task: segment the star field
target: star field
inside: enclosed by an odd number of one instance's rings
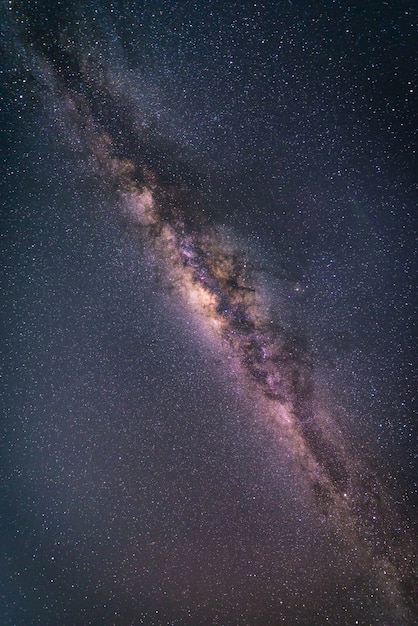
[[[414,624],[416,619],[414,509],[416,489],[416,296],[416,10],[410,2],[177,2],[125,2],[75,3],[5,2],[2,7],[4,62],[2,72],[2,224],[3,414],[0,475],[3,564],[0,609],[4,624],[233,625]]]

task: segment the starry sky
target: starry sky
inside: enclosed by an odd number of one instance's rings
[[[406,626],[415,623],[414,528],[416,497],[416,361],[417,51],[418,7],[411,1],[282,0],[277,2],[84,1],[6,1],[1,4],[2,43],[1,94],[2,198],[1,219],[2,413],[0,514],[2,549],[0,612],[4,625],[291,625],[321,626],[327,624]]]

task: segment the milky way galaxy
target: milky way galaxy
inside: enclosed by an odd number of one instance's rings
[[[120,219],[131,234],[142,238],[153,251],[154,261],[163,277],[164,288],[178,295],[185,310],[195,318],[202,333],[206,333],[222,355],[227,355],[245,396],[252,400],[272,436],[282,441],[301,474],[309,504],[318,519],[356,554],[359,566],[366,572],[393,624],[412,624],[414,620],[414,539],[391,494],[367,460],[343,434],[337,419],[322,405],[315,378],[315,369],[305,341],[287,325],[273,319],[266,280],[240,238],[211,216],[206,193],[207,179],[176,137],[168,135],[167,124],[140,107],[144,104],[135,94],[138,87],[123,65],[111,59],[106,61],[72,33],[64,31],[54,39],[45,25],[24,34],[15,26],[14,41],[28,73],[42,95],[43,106],[53,128],[79,154],[84,168],[106,188]],[[302,623],[269,619],[269,623]]]

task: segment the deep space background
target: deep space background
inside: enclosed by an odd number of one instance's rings
[[[76,139],[40,74],[42,49],[47,60],[56,54],[56,41],[79,32],[79,46],[106,65],[123,91],[138,103],[138,116],[172,147],[160,157],[175,169],[179,160],[193,165],[206,219],[234,232],[275,298],[277,319],[302,342],[324,402],[357,454],[380,476],[402,515],[413,522],[416,487],[416,357],[417,75],[417,8],[414,2],[339,1],[225,2],[28,2],[2,3],[2,260],[2,390],[0,623],[7,625],[104,624],[396,624],[368,578],[356,565],[355,550],[337,536],[312,505],[293,460],[247,395],[244,380],[220,357],[221,353],[173,288],[169,288],[148,241],[129,229],[117,197],[89,164],[87,150]]]

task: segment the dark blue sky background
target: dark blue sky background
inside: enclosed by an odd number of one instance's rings
[[[194,2],[6,3],[2,9],[4,61],[2,73],[2,198],[3,438],[1,454],[1,510],[5,565],[1,578],[0,614],[9,625],[54,624],[392,624],[384,606],[372,599],[368,578],[356,568],[355,557],[315,514],[285,449],[247,402],[244,385],[224,362],[160,274],[149,244],[131,232],[120,215],[119,201],[88,165],[87,153],[53,112],[63,103],[47,92],[38,55],[43,54],[67,80],[78,81],[68,50],[73,40],[79,54],[92,55],[138,106],[138,118],[170,146],[161,157],[165,174],[175,177],[181,162],[194,175],[208,220],[234,230],[277,299],[277,307],[294,333],[302,338],[319,387],[359,455],[375,468],[400,506],[412,514],[415,489],[416,297],[417,116],[416,9],[413,2],[294,2]]]

